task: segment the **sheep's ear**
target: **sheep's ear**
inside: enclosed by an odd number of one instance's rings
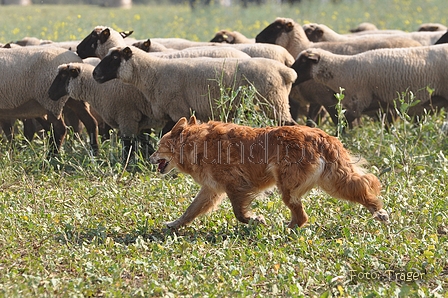
[[[316,53],[310,52],[306,53],[306,55],[307,59],[313,62],[317,63],[320,59],[320,55]]]
[[[197,120],[195,116],[196,115],[191,115],[191,116],[188,122],[188,125],[195,125],[197,124]]]
[[[130,30],[132,31],[124,31],[120,32],[120,35],[124,38],[125,38],[131,35],[134,31]]]
[[[11,43],[8,43],[4,45],[3,48],[11,48]]]
[[[109,39],[110,35],[110,29],[108,28],[104,29],[100,34],[99,39],[102,45],[104,43]]]
[[[124,48],[122,51],[122,55],[125,60],[129,60],[132,56],[132,54],[133,54],[131,49],[128,47]]]
[[[171,130],[171,135],[179,135],[184,129],[187,125],[188,125],[187,120],[185,117],[181,117]]]
[[[293,30],[294,26],[295,25],[291,22],[287,22],[285,25],[286,32],[289,32]]]

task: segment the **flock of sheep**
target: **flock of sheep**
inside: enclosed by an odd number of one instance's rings
[[[164,135],[181,117],[189,117],[193,112],[198,119],[205,121],[219,116],[219,99],[223,90],[250,85],[256,88],[256,99],[267,115],[282,125],[294,125],[302,115],[314,123],[324,110],[334,123],[338,123],[335,94],[343,87],[345,97],[342,103],[350,126],[363,115],[378,117],[381,110],[391,123],[396,116],[394,106],[399,93],[405,91],[412,92],[418,100],[411,108],[410,114],[418,116],[426,111],[448,107],[448,58],[448,45],[445,45],[447,28],[440,24],[426,24],[414,33],[395,30],[379,30],[370,24],[362,24],[350,34],[339,34],[322,24],[309,24],[302,26],[287,18],[278,18],[253,38],[248,38],[236,31],[221,30],[208,42],[195,42],[178,38],[154,38],[137,41],[124,32],[118,32],[109,27],[98,26],[80,42],[54,42],[28,38],[0,47],[0,68],[4,77],[0,82],[0,123],[5,134],[11,140],[13,123],[17,119],[22,119],[25,136],[31,140],[38,125],[53,133],[51,153],[58,154],[66,134],[66,125],[72,125],[77,132],[84,125],[89,135],[90,145],[95,155],[98,149],[98,134],[105,136],[110,128],[118,129],[121,137],[123,158],[130,158],[137,146],[139,134],[148,130],[155,130]],[[240,103],[238,97],[228,109],[233,113]]]

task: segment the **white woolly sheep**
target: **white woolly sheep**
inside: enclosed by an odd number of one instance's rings
[[[211,42],[215,42],[232,44],[247,43],[255,43],[255,39],[250,39],[245,36],[241,33],[237,31],[221,30],[220,29],[210,41]]]
[[[333,30],[327,26],[323,24],[312,24],[307,26],[304,26],[306,34],[309,40],[315,42],[323,42],[327,41],[342,42],[347,42],[355,40],[358,42],[364,41],[367,39],[373,39],[388,40],[400,38],[406,38],[411,39],[417,42],[421,45],[433,45],[445,32],[440,31],[434,32],[423,31],[419,32],[405,32],[386,34],[368,34],[368,31],[366,34],[350,35],[345,35],[337,33]],[[414,46],[419,46],[416,42]]]
[[[94,70],[93,76],[100,83],[116,78],[134,85],[145,94],[146,98],[150,101],[154,114],[165,115],[175,122],[182,117],[189,116],[193,111],[198,119],[206,121],[218,117],[218,109],[216,101],[221,97],[220,93],[222,89],[235,88],[251,84],[257,89],[257,98],[260,103],[268,103],[269,116],[276,119],[283,124],[295,124],[289,111],[288,95],[292,84],[296,78],[296,73],[291,69],[274,60],[261,58],[243,59],[222,58],[194,59],[163,59],[154,57],[135,47],[117,47],[111,49],[109,53]],[[260,104],[260,108],[266,108],[266,104]]]
[[[58,66],[58,73],[49,89],[49,95],[51,99],[56,100],[67,95],[79,101],[84,101],[89,103],[100,115],[103,120],[112,127],[119,129],[120,135],[122,139],[123,149],[122,157],[126,159],[130,151],[132,155],[136,146],[138,136],[144,129],[158,129],[164,126],[167,121],[166,119],[158,118],[153,114],[150,104],[146,98],[138,89],[131,85],[125,84],[119,80],[110,81],[103,84],[99,84],[93,79],[92,74],[94,66],[83,63],[69,63]]]
[[[389,109],[393,112],[394,102],[398,97],[399,93],[408,91],[413,93],[420,102],[409,110],[409,115],[422,115],[424,108],[436,107],[448,107],[448,74],[446,70],[448,66],[448,45],[442,45],[397,49],[378,49],[351,56],[337,55],[321,49],[310,49],[302,52],[292,67],[298,74],[297,84],[311,79],[324,85],[337,92],[340,87],[345,88],[343,102],[348,122],[359,117],[363,114],[372,115],[377,113],[380,108]],[[431,97],[427,90],[427,86],[434,89]]]
[[[83,61],[74,53],[61,48],[53,47],[22,47],[20,48],[8,49],[0,48],[0,69],[7,69],[7,72],[2,72],[3,75],[0,81],[0,89],[2,93],[0,104],[1,113],[0,118],[36,118],[46,116],[53,126],[54,136],[52,139],[52,153],[58,152],[66,134],[66,128],[61,116],[62,111],[68,97],[65,98],[58,102],[51,101],[48,96],[47,91],[53,79],[57,72],[57,66],[64,63]]]
[[[420,44],[413,40],[405,38],[398,38],[390,39],[358,41],[352,40],[345,42],[311,42],[307,37],[302,27],[290,18],[278,18],[255,37],[257,42],[278,44],[286,48],[295,58],[303,50],[310,48],[321,48],[339,54],[350,55],[374,49],[381,48],[419,46]],[[299,97],[304,98],[311,104],[321,104],[328,112],[336,125],[338,120],[336,114],[334,92],[316,82],[309,82],[304,86],[299,86]],[[308,118],[315,120],[317,115],[309,113]],[[306,89],[311,87],[311,92]]]

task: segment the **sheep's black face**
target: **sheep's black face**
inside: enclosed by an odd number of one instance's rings
[[[98,33],[94,30],[79,43],[76,51],[80,58],[84,59],[88,57],[96,57],[96,52],[95,54],[98,45],[99,37]]]
[[[285,23],[281,21],[275,21],[269,25],[259,33],[256,37],[256,43],[265,43],[276,44],[277,39],[282,33],[289,32],[293,29],[293,24],[289,23]]]
[[[51,99],[55,101],[68,94],[67,90],[70,78],[74,76],[76,77],[79,73],[74,70],[70,70],[68,65],[67,67],[61,68],[60,69],[58,74],[53,81],[49,89],[48,94],[50,98]]]
[[[117,73],[119,68],[121,64],[121,55],[119,50],[116,50],[111,52],[111,53],[101,60],[101,62],[94,68],[93,73],[93,78],[99,83],[104,83],[110,80],[117,78]]]
[[[319,55],[314,53],[304,52],[300,54],[299,55],[297,59],[291,67],[291,68],[295,70],[298,76],[296,80],[293,84],[293,86],[297,85],[301,83],[309,80],[312,79],[312,68],[319,60]]]
[[[225,43],[233,44],[235,43],[235,39],[230,35],[223,31],[222,32],[218,32],[213,39],[210,40],[210,42],[214,42]]]

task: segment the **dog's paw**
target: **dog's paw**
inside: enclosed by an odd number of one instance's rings
[[[259,223],[265,225],[266,225],[266,221],[263,215],[259,215],[257,216],[251,217],[251,220],[257,223]]]
[[[373,213],[373,218],[377,220],[382,222],[387,223],[389,222],[389,217],[388,213],[383,209],[381,209]]]
[[[181,225],[177,220],[176,221],[168,222],[164,222],[164,226],[165,224],[168,228],[175,229],[179,228]]]

